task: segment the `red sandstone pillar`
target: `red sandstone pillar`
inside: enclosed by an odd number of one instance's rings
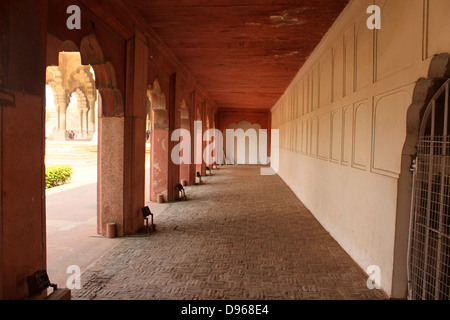
[[[46,269],[45,185],[44,170],[45,140],[44,103],[45,97],[47,21],[47,1],[22,0],[20,1],[0,1],[0,148],[2,152],[0,176],[0,209],[1,213],[0,226],[0,300],[27,299],[28,295],[27,278],[38,270]]]
[[[97,229],[100,234],[106,235],[107,227],[107,223],[115,223],[117,227],[117,235],[123,235],[124,225],[124,142],[124,108],[123,93],[117,87],[117,81],[114,67],[111,63],[105,61],[103,52],[94,33],[83,38],[80,45],[80,51],[83,62],[92,66],[96,75],[96,86],[99,92],[99,108],[98,112],[99,116],[98,129],[98,171],[97,192],[98,196],[97,203]]]
[[[116,106],[120,106],[123,103],[118,99],[118,95],[113,89],[107,88],[99,88],[99,111],[98,134],[98,175],[97,188],[98,192],[97,221],[97,229],[99,234],[106,235],[107,227],[107,223],[116,223],[117,231],[117,235],[123,235],[123,222],[124,202],[123,198],[124,194],[123,189],[124,185],[123,181],[124,173],[124,116],[120,112],[113,112]],[[99,69],[99,66],[94,67]]]
[[[172,133],[179,128],[180,124],[179,118],[176,106],[178,87],[177,78],[176,74],[171,74],[169,81],[169,99],[168,103],[169,119],[169,148],[167,152],[169,160],[168,165],[168,175],[167,198],[168,201],[174,201],[178,198],[179,194],[177,186],[180,181],[180,166],[171,160],[171,154],[174,147],[179,143],[171,140]]]
[[[145,158],[147,95],[148,49],[145,36],[137,31],[132,39],[127,42],[127,64],[126,77],[127,83],[126,87],[125,122],[124,181],[124,186],[123,190],[124,194],[124,228],[123,232],[126,234],[133,234],[145,226],[141,211],[145,204]]]
[[[152,105],[152,129],[151,146],[152,150],[151,155],[151,166],[150,197],[151,201],[158,201],[158,195],[163,195],[165,200],[169,202],[176,200],[178,196],[177,184],[179,183],[179,173],[180,169],[178,165],[173,162],[171,158],[171,153],[173,149],[179,142],[175,141],[171,141],[171,134],[177,129],[179,124],[177,119],[176,106],[177,83],[176,74],[169,76],[168,101],[167,105],[159,103],[162,101],[161,97],[156,94],[155,99],[161,101]]]

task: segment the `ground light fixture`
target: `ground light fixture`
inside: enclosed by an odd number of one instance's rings
[[[153,213],[151,213],[150,208],[147,206],[141,209],[146,226],[147,232],[147,234],[150,234],[157,230],[156,229],[154,223],[153,217]],[[148,222],[149,216],[151,219],[151,223],[149,226],[149,220]]]
[[[31,297],[40,295],[44,290],[50,287],[52,287],[54,293],[57,289],[57,285],[50,282],[47,272],[44,270],[41,270],[37,271],[32,275],[28,277],[27,278],[28,287],[30,296]]]

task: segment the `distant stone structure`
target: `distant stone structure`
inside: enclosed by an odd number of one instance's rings
[[[46,81],[47,86],[52,89],[54,97],[54,108],[50,107],[48,102],[51,101],[51,97],[47,97],[47,117],[46,121],[47,129],[47,138],[54,140],[92,140],[97,132],[96,108],[97,96],[94,73],[90,65],[82,65],[80,52],[59,52],[59,66],[50,66],[47,68]]]

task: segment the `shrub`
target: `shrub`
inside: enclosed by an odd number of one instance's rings
[[[73,170],[71,166],[69,165],[54,165],[56,166],[51,166],[46,168],[46,189],[48,189],[65,183],[69,181],[70,181]]]

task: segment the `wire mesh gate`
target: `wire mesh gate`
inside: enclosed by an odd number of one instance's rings
[[[410,231],[408,263],[409,299],[418,300],[446,300],[450,299],[450,150],[450,139],[448,130],[449,114],[449,80],[441,88],[433,98],[425,113],[420,132],[417,157],[414,164],[413,192]]]

